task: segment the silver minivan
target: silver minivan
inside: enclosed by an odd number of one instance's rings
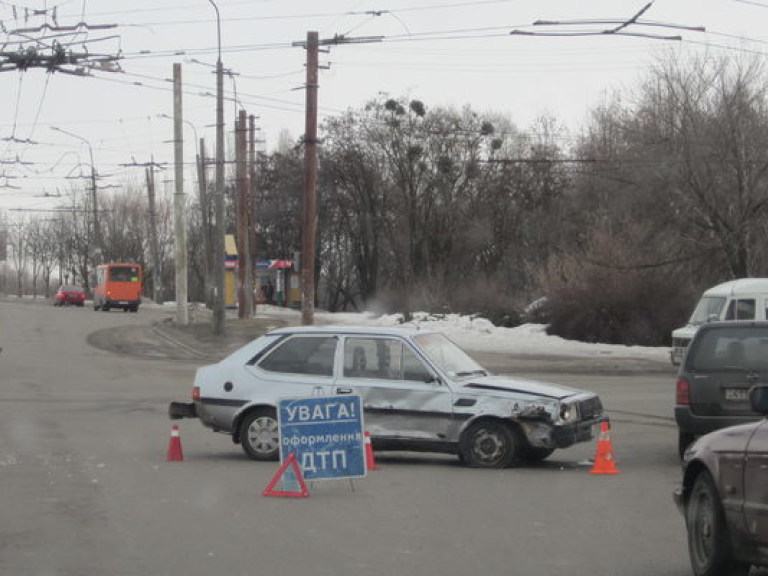
[[[686,325],[673,331],[672,336],[671,361],[673,365],[679,365],[682,361],[688,346],[699,327],[704,324],[715,321],[756,320],[768,320],[766,309],[768,305],[768,278],[744,278],[719,284],[705,291],[699,301]]]

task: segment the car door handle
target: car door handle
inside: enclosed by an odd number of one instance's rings
[[[336,389],[336,393],[339,394],[350,394],[354,391],[350,388],[346,387],[342,388],[340,387]]]

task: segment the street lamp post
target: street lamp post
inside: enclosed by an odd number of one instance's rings
[[[88,140],[81,136],[57,127],[52,126],[51,129],[70,136],[82,141],[88,146],[91,172],[91,186],[93,210],[94,241],[96,248],[95,252],[100,255],[102,250],[98,213],[96,175],[92,146]]]
[[[214,211],[215,222],[213,247],[214,251],[213,259],[214,269],[213,322],[213,332],[217,335],[223,335],[225,330],[224,301],[224,268],[223,264],[225,227],[224,222],[224,115],[223,92],[223,65],[221,55],[221,23],[219,9],[214,0],[208,0],[216,11],[217,27],[217,44],[218,50],[216,70],[217,85],[216,104],[216,185]]]

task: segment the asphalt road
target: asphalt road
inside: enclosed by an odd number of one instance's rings
[[[538,359],[479,355],[493,369],[599,391],[613,421],[612,442],[620,475],[590,475],[595,442],[559,451],[542,465],[498,471],[467,470],[453,457],[397,453],[377,454],[378,469],[362,480],[315,483],[307,499],[266,498],[260,494],[277,470],[277,463],[253,463],[225,436],[215,434],[190,419],[180,422],[184,462],[165,462],[171,426],[165,411],[170,400],[187,400],[196,366],[215,360],[275,321],[231,322],[226,340],[213,338],[207,324],[180,330],[172,324],[173,309],[142,309],[136,314],[5,300],[0,302],[0,574],[12,576],[50,576],[243,575],[264,574],[328,576],[438,574],[442,576],[488,575],[675,576],[690,575],[683,522],[670,497],[680,475],[672,410],[674,373],[664,366],[591,366],[565,359]]]

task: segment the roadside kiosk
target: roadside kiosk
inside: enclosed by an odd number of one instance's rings
[[[225,235],[225,259],[224,264],[225,268],[224,277],[224,306],[227,308],[237,308],[237,286],[238,280],[237,276],[238,270],[238,255],[237,246],[234,235]]]

